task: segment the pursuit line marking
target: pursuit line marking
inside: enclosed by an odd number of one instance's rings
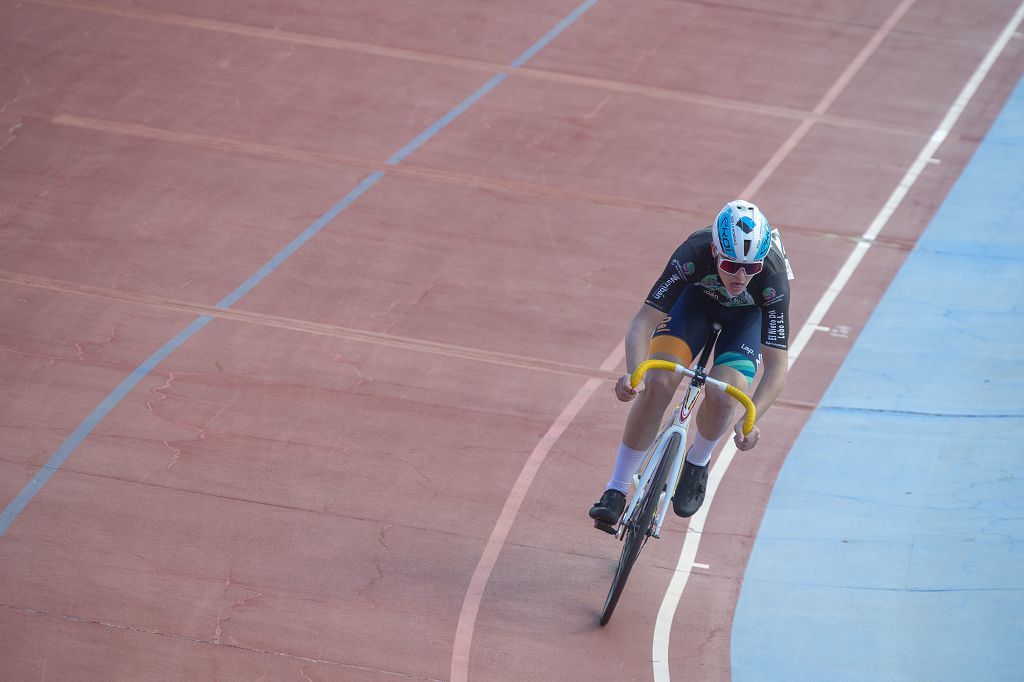
[[[524,465],[501,511],[472,577],[464,599],[454,640],[451,682],[467,682],[469,655],[475,622],[486,586],[529,488],[551,448],[583,408],[602,382],[591,378],[573,397],[537,444]],[[610,371],[618,365],[624,352],[622,346],[616,348],[601,366],[601,370]]]
[[[844,265],[815,307],[789,352],[790,368],[806,346],[811,336],[861,261],[868,248],[887,223],[934,153],[945,139],[1024,17],[1023,2],[994,43],[886,203],[865,232],[863,241],[857,244]],[[677,570],[674,574],[659,611],[653,645],[654,677],[657,682],[666,682],[670,679],[669,668],[669,636],[678,605],[689,576],[687,566],[692,565],[698,549],[705,521],[716,491],[737,451],[733,442],[728,439],[710,473],[705,501],[700,510],[691,518],[680,556]],[[901,16],[914,0],[904,2],[893,14]]]

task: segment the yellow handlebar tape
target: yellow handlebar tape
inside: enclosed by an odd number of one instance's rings
[[[745,407],[746,411],[743,427],[744,436],[749,434],[753,428],[756,417],[754,405],[748,396],[739,389],[726,383],[726,393],[738,401]],[[633,372],[630,379],[630,385],[634,388],[638,385],[647,371],[651,369],[662,369],[672,371],[677,371],[677,363],[664,360],[648,360],[641,363]]]
[[[663,369],[671,371],[676,371],[677,363],[664,360],[648,360],[641,363],[632,373],[630,381],[631,387],[635,388],[640,382],[646,372],[650,369]]]
[[[754,427],[755,419],[755,407],[749,397],[736,387],[726,384],[726,393],[740,402],[746,409],[746,414],[743,425],[743,431],[744,435],[748,435]]]

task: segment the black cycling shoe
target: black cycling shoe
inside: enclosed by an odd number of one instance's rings
[[[595,527],[613,535],[616,531],[615,527],[623,513],[625,508],[625,495],[620,491],[613,489],[608,489],[603,494],[601,499],[593,505],[589,512],[590,518],[594,519]]]
[[[698,511],[704,500],[706,491],[708,475],[708,465],[700,466],[685,460],[682,473],[673,498],[673,507],[676,514],[681,517],[690,517]]]

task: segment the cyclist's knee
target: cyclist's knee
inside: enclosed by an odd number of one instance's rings
[[[736,411],[736,403],[733,399],[722,392],[714,390],[712,391],[706,391],[702,409],[707,410],[712,414],[721,419],[729,418]]]
[[[672,398],[678,387],[680,379],[679,375],[662,370],[653,370],[645,380],[645,389],[641,395],[649,402],[662,403],[667,404]]]
[[[645,389],[640,396],[647,394],[647,400],[667,403],[671,400],[682,379],[682,375],[667,370],[655,369],[648,372],[645,378]],[[652,342],[652,349],[647,358],[654,360],[663,360],[686,365],[685,358],[681,358],[679,352],[654,352],[654,345]],[[685,346],[685,343],[678,339],[674,340]],[[674,337],[655,337],[665,339]],[[675,348],[676,351],[683,350],[682,348]]]
[[[713,378],[730,384],[742,389],[747,388],[749,382],[746,374],[731,366],[716,364],[708,375]],[[730,414],[736,410],[737,404],[733,398],[718,390],[705,391],[705,403],[709,405],[714,412]]]

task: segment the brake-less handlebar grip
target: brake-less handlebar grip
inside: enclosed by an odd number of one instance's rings
[[[725,392],[741,403],[746,408],[746,415],[744,421],[742,430],[744,435],[748,435],[754,427],[755,419],[755,406],[749,397],[739,389],[730,384],[726,384]]]
[[[636,388],[648,370],[653,369],[662,369],[693,376],[693,372],[674,362],[663,360],[648,360],[643,362],[635,369],[630,378],[631,387]],[[739,389],[729,384],[708,379],[717,385],[725,387],[725,392],[743,405],[746,411],[743,427],[743,435],[748,435],[754,427],[756,416],[755,406],[748,396]]]
[[[630,379],[630,384],[633,389],[638,386],[646,372],[650,369],[663,369],[679,373],[683,373],[684,368],[676,363],[664,360],[648,360],[641,363],[633,372]]]

